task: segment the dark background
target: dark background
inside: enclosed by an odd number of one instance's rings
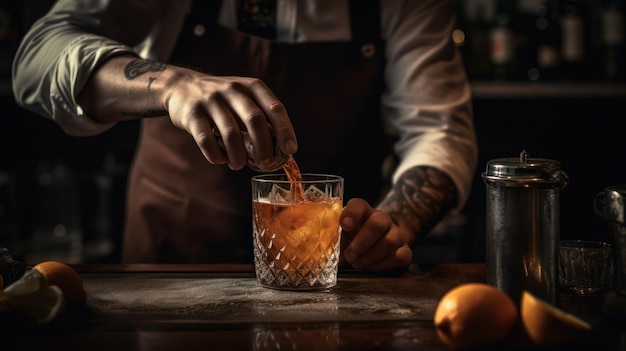
[[[448,261],[480,262],[484,261],[485,205],[485,186],[480,176],[489,160],[502,157],[517,157],[522,150],[527,150],[532,157],[558,160],[571,179],[561,193],[561,238],[607,238],[607,227],[593,214],[594,195],[608,185],[626,182],[624,132],[626,121],[623,104],[626,99],[626,85],[622,77],[607,77],[604,73],[606,48],[593,30],[603,8],[593,8],[586,19],[590,29],[586,44],[586,75],[572,76],[564,72],[531,81],[524,76],[529,64],[522,54],[529,51],[528,44],[537,38],[512,20],[510,29],[515,31],[515,45],[520,46],[515,66],[505,67],[510,74],[494,76],[493,72],[502,72],[502,67],[490,61],[488,33],[496,24],[487,15],[482,27],[463,13],[465,6],[459,6],[459,28],[465,30],[466,38],[460,45],[474,89],[473,99],[480,154],[470,198],[462,214],[441,225],[416,253],[416,260],[425,263]],[[0,119],[0,246],[7,246],[17,257],[28,257],[34,231],[44,224],[64,220],[61,209],[70,209],[78,218],[72,219],[82,234],[83,251],[78,260],[84,262],[116,262],[119,258],[119,243],[122,225],[126,176],[133,154],[138,127],[136,122],[122,123],[102,135],[86,138],[69,137],[52,122],[24,110],[15,104],[10,87],[10,64],[19,40],[35,19],[42,15],[53,1],[17,1],[1,0],[0,5],[0,100],[2,111]],[[88,246],[108,242],[103,249],[90,252]],[[523,18],[515,9],[509,9],[511,18]],[[621,60],[619,70],[624,71],[625,60]],[[560,0],[555,6],[564,6]]]

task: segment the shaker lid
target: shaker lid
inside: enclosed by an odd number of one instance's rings
[[[564,187],[567,184],[568,176],[561,168],[560,162],[551,159],[535,158],[529,158],[527,150],[522,150],[519,157],[501,158],[490,160],[487,164],[486,171],[482,175],[484,182],[495,182],[500,185],[513,186],[539,186],[543,185]]]

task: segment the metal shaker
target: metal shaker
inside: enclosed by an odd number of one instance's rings
[[[615,266],[614,275],[614,290],[622,295],[626,295],[626,184],[611,185],[606,187],[595,196],[594,201],[594,211],[598,217],[604,220],[608,223],[609,229],[612,239],[614,262]]]
[[[493,159],[488,162],[482,178],[486,186],[486,282],[506,292],[519,306],[522,291],[526,290],[553,304],[557,303],[560,191],[568,183],[568,175],[561,169],[559,161],[530,157],[524,149],[518,157]]]

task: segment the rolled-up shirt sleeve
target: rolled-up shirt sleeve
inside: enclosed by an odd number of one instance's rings
[[[115,55],[128,54],[138,55],[129,45],[100,34],[103,30],[102,19],[107,17],[106,8],[107,1],[91,1],[88,6],[78,1],[59,1],[50,11],[33,25],[22,41],[14,58],[12,76],[12,86],[15,99],[18,104],[26,109],[53,120],[68,134],[76,136],[87,136],[102,133],[114,125],[102,123],[86,116],[77,102],[76,98],[94,70],[104,61]],[[114,21],[107,21],[107,26],[111,26]]]
[[[383,0],[382,5],[382,34],[387,44],[385,76],[386,90],[382,99],[384,120],[389,132],[398,138],[394,146],[400,161],[394,175],[394,181],[407,169],[421,165],[433,166],[447,173],[456,184],[459,196],[458,209],[462,207],[469,195],[478,155],[471,102],[471,92],[460,55],[451,38],[454,21],[453,2],[437,0]],[[114,55],[133,54],[150,59],[166,61],[177,38],[183,18],[188,10],[190,1],[186,0],[58,0],[52,10],[35,24],[23,39],[14,60],[12,83],[15,99],[22,107],[54,120],[69,134],[79,136],[95,135],[111,128],[112,124],[103,124],[85,115],[76,98],[94,71],[105,61]],[[335,29],[346,26],[309,27],[325,32],[309,34],[310,38],[343,39],[344,35],[337,34]],[[346,7],[342,1],[327,2],[339,8]],[[308,6],[302,11],[315,10],[316,6]],[[342,14],[342,11],[328,11],[332,14]]]
[[[463,207],[469,195],[478,157],[476,135],[474,127],[470,88],[460,54],[451,39],[451,34],[454,24],[454,14],[451,1],[419,1],[417,7],[413,1],[399,1],[400,6],[392,13],[387,12],[383,30],[387,43],[386,52],[387,64],[385,72],[387,87],[383,100],[383,113],[389,131],[397,137],[394,149],[400,160],[393,176],[395,182],[407,169],[421,165],[431,166],[441,170],[450,176],[456,185],[458,192],[458,201],[455,211]]]

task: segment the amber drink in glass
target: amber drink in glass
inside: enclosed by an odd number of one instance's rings
[[[336,286],[340,243],[340,230],[339,219],[343,206],[343,178],[335,175],[297,173],[295,178],[288,171],[287,174],[263,174],[252,177],[253,234],[256,278],[261,285],[269,288],[289,290],[323,290]]]

